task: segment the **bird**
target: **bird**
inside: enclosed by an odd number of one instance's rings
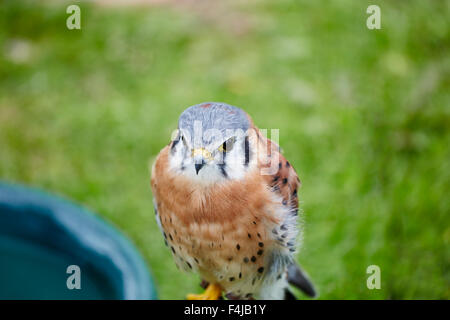
[[[205,291],[199,294],[187,294],[187,300],[215,300],[222,299],[259,300],[269,300],[297,299],[290,289],[290,284],[295,286],[311,297],[315,297],[317,293],[312,281],[296,262],[300,233],[298,198],[298,189],[301,184],[296,171],[281,153],[279,145],[265,137],[245,111],[235,106],[219,102],[205,102],[188,107],[182,112],[178,120],[178,126],[168,144],[158,154],[151,168],[151,185],[155,215],[157,224],[178,268],[182,270],[199,274]]]

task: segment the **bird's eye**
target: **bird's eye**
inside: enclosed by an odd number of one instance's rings
[[[224,142],[218,149],[221,152],[226,152],[230,151],[233,147],[235,140],[235,138],[233,137]]]
[[[179,134],[179,136],[177,138],[177,142],[181,141],[184,146],[187,147],[188,145],[187,140],[183,134]]]

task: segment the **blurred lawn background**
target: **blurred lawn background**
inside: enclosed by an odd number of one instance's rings
[[[261,128],[280,128],[280,145],[298,172],[303,184],[300,197],[304,215],[304,243],[298,258],[313,279],[324,299],[450,299],[450,151],[450,1],[290,1],[286,0],[210,1],[188,1],[183,4],[161,0],[125,6],[115,2],[2,1],[0,5],[0,179],[43,188],[82,203],[101,215],[128,235],[140,250],[151,268],[162,299],[183,299],[188,292],[199,292],[198,277],[177,271],[154,220],[148,165],[169,140],[180,113],[188,106],[205,101],[222,101],[244,108]],[[81,30],[66,29],[66,6],[76,2],[81,8]],[[381,267],[382,290],[368,290],[366,268],[373,263]],[[368,30],[366,9],[372,3],[381,7],[382,30]]]

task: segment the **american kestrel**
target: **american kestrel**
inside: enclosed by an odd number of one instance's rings
[[[208,102],[189,107],[180,116],[178,126],[169,145],[162,149],[152,167],[151,178],[156,220],[179,268],[199,273],[207,290],[201,295],[188,295],[188,299],[219,299],[223,294],[232,299],[280,299],[295,298],[288,289],[289,282],[298,287],[311,296],[315,295],[314,287],[305,274],[295,262],[294,256],[297,248],[298,229],[298,191],[300,181],[293,167],[281,154],[277,145],[262,135],[248,114],[239,108],[223,103]]]

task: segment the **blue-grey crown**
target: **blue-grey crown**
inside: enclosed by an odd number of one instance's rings
[[[244,133],[250,128],[250,122],[246,113],[242,110],[240,108],[223,103],[213,102],[206,102],[189,107],[182,113],[179,119],[178,128],[183,131],[186,130],[192,135],[194,130],[194,121],[201,121],[203,133],[209,129],[216,129],[221,131],[223,136],[227,135],[227,130],[236,130],[241,129]]]

